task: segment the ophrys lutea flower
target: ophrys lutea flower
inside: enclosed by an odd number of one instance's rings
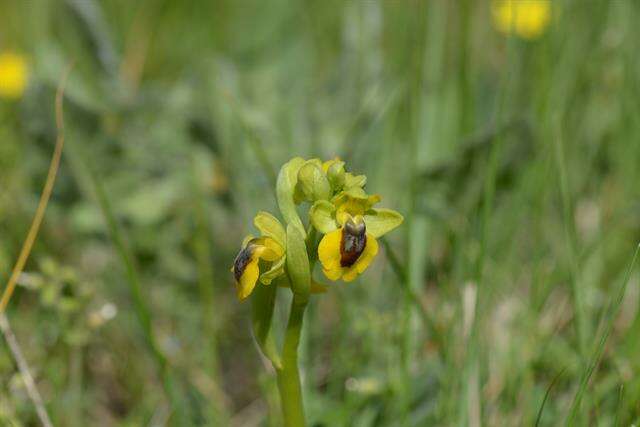
[[[262,233],[261,237],[248,236],[243,243],[242,248],[234,260],[232,270],[236,285],[238,299],[245,299],[251,294],[258,280],[265,285],[269,285],[276,278],[284,273],[285,258],[285,230],[277,219],[272,215],[266,212],[259,212],[254,219],[254,224]]]
[[[362,188],[356,187],[340,193],[329,202],[325,201],[317,201],[310,210],[311,221],[315,228],[325,234],[318,247],[318,257],[322,265],[323,272],[327,278],[333,281],[341,279],[347,282],[353,281],[358,275],[364,272],[378,253],[378,244],[377,239],[400,225],[404,218],[398,213],[388,209],[377,209],[372,207],[381,200],[379,195],[367,195]]]

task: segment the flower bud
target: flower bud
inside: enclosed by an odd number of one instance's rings
[[[327,177],[332,188],[334,192],[341,190],[344,186],[345,182],[345,163],[339,160],[336,160],[331,163],[327,170]]]
[[[310,202],[314,202],[318,200],[328,200],[331,196],[331,186],[327,177],[323,172],[320,166],[312,160],[307,162],[299,169],[296,191],[302,199]]]

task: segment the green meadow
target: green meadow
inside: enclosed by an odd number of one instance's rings
[[[54,426],[283,426],[275,369],[257,346],[252,329],[252,297],[239,302],[231,268],[246,235],[258,235],[252,220],[258,211],[268,211],[285,223],[276,200],[276,183],[280,167],[294,157],[343,160],[347,171],[368,176],[365,190],[405,217],[402,225],[380,239],[376,260],[351,283],[327,280],[318,261],[312,278],[328,286],[326,293],[311,294],[302,325],[298,359],[306,425],[315,427],[422,426],[628,426],[640,424],[640,266],[634,262],[640,235],[640,7],[637,0],[551,0],[546,21],[533,17],[527,34],[501,25],[497,5],[488,0],[327,0],[323,1],[191,0],[0,0],[0,50],[23,57],[25,86],[1,96],[12,71],[0,67],[0,293],[5,291],[36,213],[57,139],[65,135],[61,162],[40,230],[0,322],[0,426],[40,426],[49,418]],[[277,292],[272,324],[277,345],[282,346],[292,292],[282,286]],[[64,130],[56,124],[56,92],[69,70],[63,94]],[[306,226],[308,205],[298,209]]]

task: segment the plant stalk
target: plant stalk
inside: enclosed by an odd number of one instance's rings
[[[302,395],[298,365],[298,349],[304,314],[307,304],[306,300],[299,298],[295,293],[291,305],[290,314],[285,335],[284,345],[282,355],[282,368],[277,370],[277,380],[284,420],[285,427],[305,427],[305,422]]]

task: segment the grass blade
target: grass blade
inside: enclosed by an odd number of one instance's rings
[[[46,181],[30,228],[18,258],[4,292],[0,301],[0,313],[4,312],[15,289],[17,281],[25,266],[39,231],[53,188],[59,167],[65,140],[64,135],[64,121],[62,105],[65,85],[73,65],[70,63],[64,73],[56,93],[55,105],[56,119],[57,138]]]
[[[606,343],[613,327],[616,316],[618,313],[630,279],[635,266],[640,249],[640,245],[638,245],[634,253],[632,260],[621,285],[614,299],[611,303],[607,311],[608,315],[605,321],[604,330],[596,347],[591,356],[591,361],[583,373],[579,387],[573,402],[567,424],[572,426],[579,413],[582,400],[590,379],[597,368],[605,348]]]
[[[536,418],[535,426],[538,427],[540,423],[545,405],[552,389],[567,369],[564,368],[555,376],[547,389]]]

